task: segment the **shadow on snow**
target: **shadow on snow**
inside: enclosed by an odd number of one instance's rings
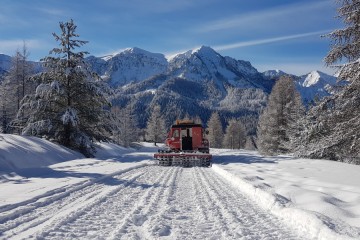
[[[277,164],[277,162],[271,157],[262,156],[249,154],[247,153],[236,154],[236,155],[229,153],[228,155],[224,155],[216,156],[213,157],[213,162],[217,164],[220,164],[239,163],[247,164],[262,163]]]

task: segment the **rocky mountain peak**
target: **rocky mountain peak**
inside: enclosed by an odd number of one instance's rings
[[[320,85],[325,86],[326,84],[330,84],[332,85],[336,83],[336,77],[328,75],[322,72],[318,71],[312,71],[306,75],[302,76],[300,82],[303,87],[310,87],[316,85]]]

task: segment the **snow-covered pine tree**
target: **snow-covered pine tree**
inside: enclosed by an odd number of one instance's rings
[[[245,129],[242,123],[239,121],[235,119],[231,119],[228,123],[225,133],[223,141],[223,147],[226,148],[233,149],[237,149],[244,148],[246,140]]]
[[[332,40],[331,49],[325,59],[326,64],[330,66],[334,66],[338,68],[338,80],[347,80],[348,84],[341,89],[338,93],[326,98],[310,110],[308,120],[309,123],[307,136],[305,139],[306,146],[299,151],[299,155],[317,158],[324,158],[355,163],[360,165],[360,70],[360,6],[359,1],[351,0],[338,0],[340,7],[338,8],[339,18],[342,18],[345,26],[343,29],[336,30],[328,35]],[[334,65],[338,63],[339,61],[341,65]]]
[[[290,76],[282,76],[276,83],[273,88],[266,106],[259,118],[257,130],[257,135],[258,139],[257,144],[259,151],[264,154],[276,155],[277,154],[291,152],[293,149],[291,138],[297,134],[296,114],[301,112],[300,108],[302,107],[301,99],[295,88],[293,80]]]
[[[107,97],[108,89],[99,76],[90,71],[83,58],[87,52],[75,52],[75,49],[87,43],[86,41],[78,40],[79,35],[76,32],[76,26],[72,19],[68,22],[60,22],[61,34],[52,33],[55,39],[60,45],[49,52],[53,56],[48,56],[41,60],[46,70],[46,71],[36,76],[36,80],[41,83],[36,89],[36,93],[31,96],[25,97],[18,115],[24,114],[28,117],[23,133],[29,135],[44,136],[63,145],[73,149],[78,150],[87,156],[91,156],[94,152],[94,141],[104,140],[108,139],[108,126],[109,112],[104,109],[110,106]]]
[[[223,132],[222,125],[219,114],[218,112],[213,112],[210,118],[207,123],[207,129],[209,132],[208,136],[207,137],[210,143],[210,147],[217,148],[221,148],[223,140],[224,133]]]
[[[166,136],[167,130],[165,125],[165,121],[161,113],[161,109],[159,105],[155,105],[151,114],[147,122],[146,133],[146,140],[148,140],[153,141],[155,146],[156,146],[157,143],[162,142],[164,141]]]

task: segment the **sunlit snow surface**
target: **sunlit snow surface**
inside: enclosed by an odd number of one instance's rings
[[[311,215],[316,216],[326,225],[336,231],[341,232],[352,232],[355,236],[360,237],[360,166],[353,165],[326,160],[300,159],[288,156],[264,157],[253,151],[243,151],[235,150],[213,149],[212,153],[216,155],[215,160],[216,164],[215,169],[234,184],[241,188],[256,201],[277,215],[281,215],[289,221],[293,221],[295,225],[314,223],[314,231],[318,231],[321,226],[316,226],[315,222]],[[299,209],[304,211],[300,214],[296,213]],[[353,226],[352,230],[349,226]]]
[[[100,144],[96,158],[85,159],[80,154],[38,138],[9,135],[0,135],[0,239],[27,239],[31,238],[48,239],[302,239],[360,239],[360,166],[351,165],[323,160],[296,159],[290,156],[270,157],[262,157],[256,152],[247,151],[212,149],[214,163],[212,168],[157,167],[151,158],[157,148],[148,143],[139,144],[130,149],[123,148],[113,144]]]

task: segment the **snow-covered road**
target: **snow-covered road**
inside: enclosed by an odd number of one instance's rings
[[[51,194],[47,194],[33,202],[31,201],[16,205],[13,209],[0,209],[0,239],[20,239],[24,238],[55,239],[201,239],[304,239],[305,233],[299,233],[285,225],[281,220],[251,202],[242,192],[231,185],[211,168],[197,168],[163,167],[150,165],[134,168],[115,175],[111,175],[88,182],[83,182],[55,190]]]

